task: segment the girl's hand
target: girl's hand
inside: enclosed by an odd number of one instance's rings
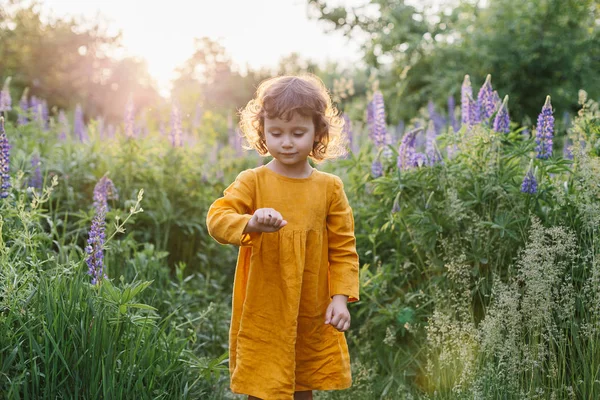
[[[271,208],[262,208],[256,210],[245,228],[244,233],[251,232],[275,232],[287,225],[287,221],[283,219],[282,215],[277,211]]]
[[[332,300],[329,305],[326,311],[325,318],[325,324],[330,324],[334,327],[339,331],[344,332],[350,327],[350,323],[351,319],[350,314],[347,308],[347,296],[343,295],[334,295]]]

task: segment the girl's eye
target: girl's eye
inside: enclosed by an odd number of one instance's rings
[[[294,135],[297,136],[301,136],[305,133],[303,132],[295,132]]]
[[[271,132],[269,133],[273,136],[278,136],[281,134],[278,132]]]

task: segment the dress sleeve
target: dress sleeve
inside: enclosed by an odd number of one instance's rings
[[[216,241],[222,244],[231,244],[239,246],[248,246],[252,245],[252,239],[257,233],[242,233],[251,218],[254,211],[254,177],[250,171],[244,171],[239,174],[234,182],[224,190],[224,196],[214,201],[208,211],[206,220],[208,232]]]
[[[353,214],[346,195],[343,188],[343,184],[340,178],[336,177],[334,183],[333,197],[331,201],[327,217],[327,221],[330,287],[330,297],[337,294],[348,295],[348,302],[355,302],[359,300],[359,261],[356,249],[356,241],[354,233],[354,223]]]

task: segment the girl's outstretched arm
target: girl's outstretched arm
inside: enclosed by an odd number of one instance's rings
[[[340,294],[348,296],[348,303],[359,301],[359,261],[356,249],[356,241],[354,231],[354,223],[353,214],[346,195],[343,188],[343,184],[340,178],[336,177],[334,183],[334,192],[327,218],[328,243],[329,251],[330,297]]]
[[[214,201],[208,210],[206,222],[209,234],[218,242],[222,244],[233,244],[239,246],[250,245],[252,233],[244,233],[245,228],[251,218],[254,211],[254,176],[252,172],[248,171],[244,171],[239,174],[234,182],[224,190],[224,196]]]

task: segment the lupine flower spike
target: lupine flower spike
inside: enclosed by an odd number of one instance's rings
[[[68,119],[63,110],[60,110],[59,113],[58,117],[59,127],[59,139],[61,140],[65,140],[70,134],[70,127]]]
[[[371,168],[371,173],[373,178],[377,178],[383,175],[383,167],[381,162],[377,159],[378,160],[373,161]]]
[[[422,128],[417,128],[405,133],[400,144],[398,152],[397,167],[401,170],[406,170],[416,166],[416,158],[415,149],[415,145],[417,134],[423,130]]]
[[[491,83],[491,76],[492,75],[488,74],[484,83],[480,89],[477,100],[478,108],[480,112],[479,120],[486,122],[488,122],[489,118],[492,116],[496,109],[494,99],[493,89]]]
[[[4,124],[4,118],[0,115],[0,198],[6,198],[9,194],[9,190],[11,186],[10,181],[9,169],[10,167],[10,157],[9,153],[10,147],[5,131]]]
[[[521,186],[521,192],[529,194],[533,194],[537,193],[537,181],[531,167],[529,169],[525,176]]]
[[[552,155],[554,120],[550,96],[547,96],[545,103],[538,117],[536,129],[536,136],[535,140],[537,145],[536,148],[537,158],[546,159]]]
[[[467,107],[469,115],[468,114],[468,119],[466,123],[467,126],[470,127],[480,122],[479,118],[480,114],[478,105],[477,101],[473,99],[473,98],[469,93],[467,96],[468,107]]]
[[[367,104],[366,113],[366,123],[369,134],[369,138],[374,142],[375,141],[374,136],[374,122],[375,120],[374,105],[373,101],[371,101]]]
[[[508,110],[507,105],[508,99],[508,95],[506,95],[501,105],[499,110],[494,119],[493,126],[493,130],[500,133],[510,133],[510,119]]]
[[[372,136],[374,144],[379,148],[387,144],[386,141],[387,132],[386,125],[386,120],[384,102],[383,96],[380,91],[376,91],[373,96],[373,113],[374,111],[373,131]]]
[[[29,186],[39,190],[42,188],[42,180],[43,180],[41,172],[40,167],[41,162],[38,154],[34,154],[31,160],[31,164],[33,171],[31,178],[30,176]]]
[[[105,241],[105,220],[108,209],[108,204],[107,199],[117,198],[117,193],[113,183],[108,177],[104,176],[99,180],[94,189],[94,202],[95,214],[93,218],[86,249],[86,262],[88,266],[88,273],[92,278],[91,284],[96,285],[103,279],[107,278],[104,270],[103,255],[103,248]]]
[[[440,134],[442,132],[443,128],[446,123],[445,119],[438,113],[435,111],[435,107],[434,102],[430,100],[428,104],[428,112],[430,120],[433,121],[436,134]]]

